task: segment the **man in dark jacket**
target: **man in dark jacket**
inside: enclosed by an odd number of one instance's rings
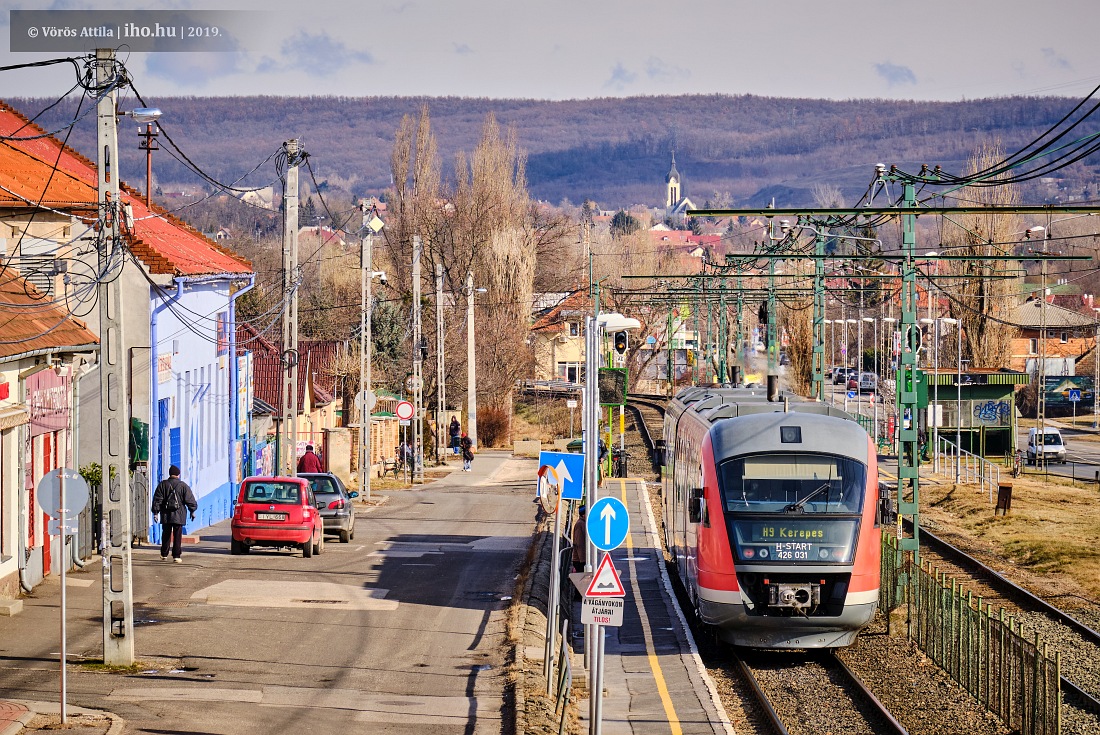
[[[457,417],[452,417],[449,427],[449,433],[450,445],[455,455],[458,455],[460,451],[460,438],[461,428]]]
[[[188,514],[193,521],[197,510],[197,501],[190,487],[180,480],[181,470],[173,464],[169,470],[169,478],[160,482],[154,491],[151,508],[154,517],[158,515],[162,528],[161,559],[167,562],[170,543],[174,563],[180,563],[182,552],[182,533]]]
[[[297,465],[297,472],[302,473],[320,473],[324,472],[323,465],[319,456],[314,451],[313,444],[306,445],[306,451],[300,459]]]

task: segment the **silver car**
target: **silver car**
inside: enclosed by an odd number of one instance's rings
[[[355,528],[355,514],[351,500],[359,496],[358,492],[348,492],[338,477],[330,473],[298,473],[297,476],[310,482],[323,523],[323,529],[326,534],[338,534],[341,543],[347,543],[354,538]]]

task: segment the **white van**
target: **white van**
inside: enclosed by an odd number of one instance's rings
[[[1053,427],[1044,427],[1041,437],[1037,428],[1029,428],[1028,440],[1026,455],[1028,464],[1035,464],[1040,456],[1047,462],[1057,461],[1064,464],[1066,460],[1066,447],[1058,429]]]

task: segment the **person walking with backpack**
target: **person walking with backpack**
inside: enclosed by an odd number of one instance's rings
[[[471,464],[474,457],[472,449],[473,447],[473,442],[465,432],[463,432],[460,439],[460,444],[463,461],[463,471],[472,471]]]
[[[152,498],[151,510],[156,520],[158,516],[162,528],[161,555],[162,560],[167,561],[170,547],[174,563],[181,563],[183,527],[189,514],[193,521],[197,510],[197,501],[190,487],[180,479],[181,472],[179,467],[172,465],[169,470],[169,477],[158,484]]]

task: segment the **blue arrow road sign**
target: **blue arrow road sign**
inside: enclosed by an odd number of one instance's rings
[[[623,503],[614,497],[605,497],[596,501],[588,512],[586,527],[588,537],[597,548],[603,551],[610,551],[622,545],[626,538],[629,528],[629,515],[627,509]]]
[[[554,468],[561,486],[561,499],[566,500],[579,500],[583,498],[583,483],[584,455],[567,452],[544,452],[540,452],[539,463],[540,467],[547,466]]]
[[[1071,388],[1068,392],[1068,400],[1072,402],[1077,402],[1081,401],[1081,390]]]
[[[856,391],[848,391],[847,394],[847,398],[850,399],[854,399],[858,396]]]

